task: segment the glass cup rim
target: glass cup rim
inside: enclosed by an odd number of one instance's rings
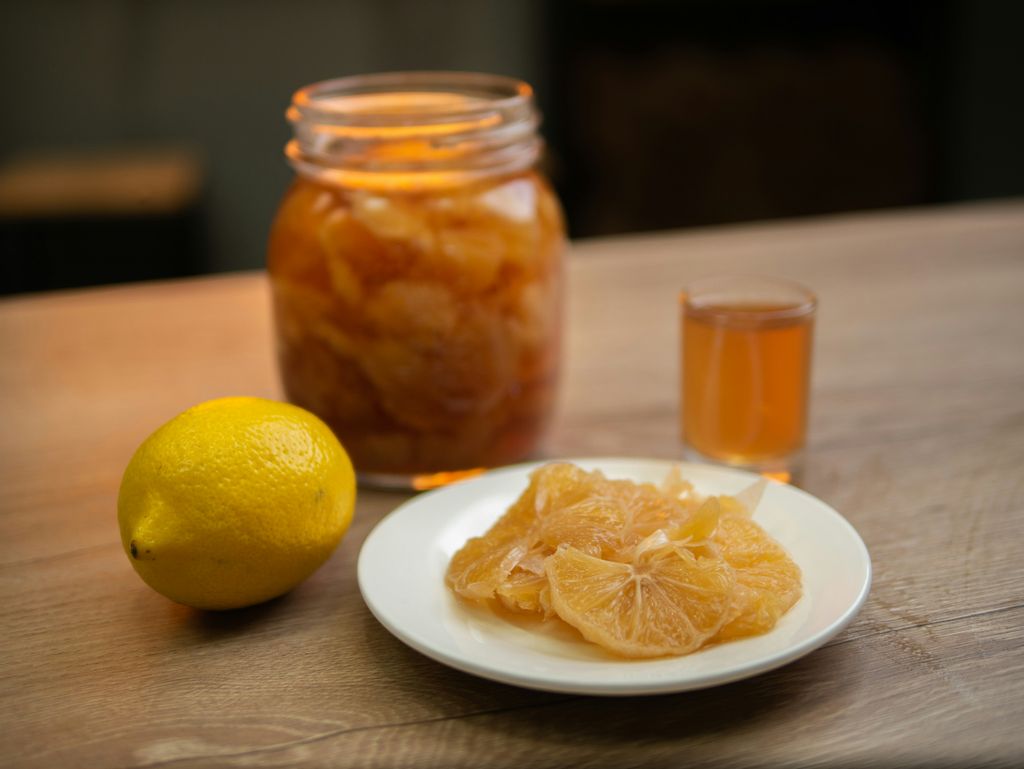
[[[783,321],[814,316],[818,303],[817,295],[801,283],[785,278],[765,274],[749,273],[712,275],[696,279],[684,285],[679,296],[681,306],[688,316],[713,319],[727,317],[734,320]],[[740,302],[752,302],[778,300],[780,294],[786,294],[786,302],[777,307],[751,307],[745,310],[741,304],[737,305],[737,297],[743,296]],[[731,302],[731,306],[723,307],[721,302]]]

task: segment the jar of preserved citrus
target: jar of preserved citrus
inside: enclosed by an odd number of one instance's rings
[[[322,417],[345,444],[363,483],[426,488],[486,468],[521,460],[535,448],[553,411],[559,365],[562,315],[564,228],[560,207],[548,184],[534,168],[540,149],[537,114],[529,85],[503,77],[457,73],[397,73],[343,78],[299,89],[287,113],[295,134],[285,153],[298,175],[283,199],[270,233],[268,257],[281,374],[288,398]]]

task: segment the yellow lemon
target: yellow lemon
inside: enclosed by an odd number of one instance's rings
[[[172,600],[202,609],[231,609],[255,604],[285,593],[307,578],[330,556],[350,524],[356,499],[353,468],[342,445],[323,422],[300,407],[257,398],[234,397],[208,401],[185,411],[155,431],[137,450],[124,473],[118,500],[118,517],[123,547],[136,571],[149,586]]]

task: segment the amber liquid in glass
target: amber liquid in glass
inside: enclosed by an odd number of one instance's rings
[[[800,304],[746,304],[686,306],[683,317],[683,441],[706,457],[733,464],[754,465],[793,454],[801,449],[805,441],[812,339],[813,313],[802,312]]]

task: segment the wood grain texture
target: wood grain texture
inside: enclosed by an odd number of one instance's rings
[[[1007,764],[1024,760],[1024,558],[1024,203],[1012,202],[601,240],[574,245],[567,372],[559,420],[545,454],[678,457],[678,289],[693,277],[716,272],[771,272],[806,282],[820,294],[810,445],[802,485],[843,512],[865,537],[876,567],[872,596],[856,622],[827,647],[786,668],[743,682],[698,693],[622,700],[542,694],[491,683],[447,669],[404,647],[377,624],[363,605],[355,581],[355,556],[368,531],[403,495],[361,491],[353,529],[331,560],[294,593],[260,607],[224,614],[197,613],[159,598],[136,577],[119,546],[114,506],[121,472],[138,443],[160,423],[197,401],[226,394],[280,395],[273,363],[265,277],[255,274],[39,296],[0,301],[0,756],[1,766],[518,766]]]

